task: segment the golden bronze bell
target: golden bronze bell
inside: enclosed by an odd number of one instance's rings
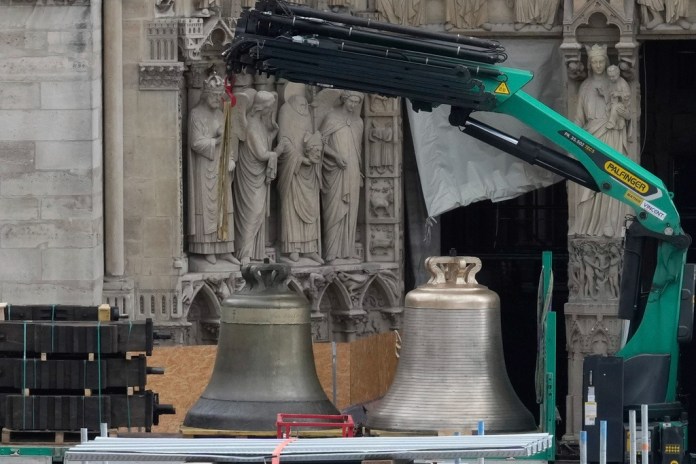
[[[188,412],[183,426],[210,429],[245,431],[275,431],[277,413],[318,414],[339,414],[326,396],[318,380],[312,350],[309,303],[304,297],[290,291],[285,284],[289,271],[288,266],[280,264],[259,264],[245,267],[242,272],[246,283],[244,289],[223,301],[221,309],[220,331],[216,361],[210,381],[200,398]]]
[[[486,432],[522,432],[536,429],[534,418],[518,398],[508,378],[504,362],[500,318],[500,304],[498,295],[476,281],[475,274],[482,268],[480,259],[472,257],[429,257],[425,263],[431,274],[429,282],[408,293],[406,297],[402,333],[402,349],[394,381],[384,398],[373,409],[368,411],[367,425],[370,429],[407,432],[446,433],[458,432],[468,434],[476,430],[479,421],[484,421]]]

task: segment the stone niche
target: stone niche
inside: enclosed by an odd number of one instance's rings
[[[125,112],[150,114],[150,118],[125,127],[126,155],[125,185],[154,196],[154,200],[126,193],[126,268],[132,283],[109,293],[108,299],[123,305],[134,319],[153,317],[160,332],[170,333],[172,344],[216,344],[222,300],[244,287],[240,269],[246,262],[283,262],[291,266],[290,289],[307,297],[312,311],[312,327],[315,340],[347,341],[399,327],[403,299],[401,158],[402,154],[401,111],[400,100],[303,86],[263,76],[237,75],[234,82],[236,105],[229,110],[230,130],[225,133],[224,66],[219,55],[233,37],[234,19],[242,5],[237,2],[177,2],[170,6],[151,3],[152,12],[124,10],[124,24],[143,33],[142,55],[130,80],[126,69],[123,81],[134,83],[126,92]],[[134,59],[138,52],[124,49],[124,62]],[[331,5],[340,12],[342,5]]]

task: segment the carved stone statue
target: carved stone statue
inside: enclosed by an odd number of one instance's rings
[[[319,264],[325,263],[320,256],[320,194],[323,145],[320,132],[313,133],[313,123],[307,100],[303,95],[292,95],[279,111],[279,144],[285,144],[289,149],[279,156],[279,166],[278,189],[280,201],[280,253],[289,254],[290,262],[299,262],[300,254]]]
[[[188,131],[189,155],[189,221],[188,248],[190,253],[203,255],[209,263],[216,264],[217,257],[233,263],[239,264],[232,254],[234,250],[234,230],[232,189],[231,184],[236,161],[233,152],[225,142],[225,124],[226,118],[221,109],[223,94],[223,80],[214,73],[205,82],[199,102],[189,113]]]
[[[690,29],[691,23],[686,18],[688,15],[689,0],[665,0],[665,21],[670,24],[676,24],[685,29]]]
[[[527,25],[539,24],[549,31],[552,28],[559,5],[559,0],[507,0],[508,7],[513,8],[515,20],[514,29],[518,30]]]
[[[239,138],[238,160],[233,187],[235,210],[235,244],[237,256],[244,265],[252,260],[262,260],[265,256],[265,223],[269,208],[269,185],[276,176],[277,170],[277,153],[271,149],[279,128],[273,118],[276,106],[276,95],[266,91],[255,92],[250,88],[236,95],[237,101],[234,124]],[[285,151],[285,146],[278,146],[281,152]]]
[[[662,23],[676,24],[685,29],[690,29],[691,25],[686,18],[688,15],[688,0],[637,0],[641,10],[642,19],[647,29],[653,29]]]
[[[387,170],[393,171],[394,160],[392,143],[393,137],[393,129],[391,123],[387,123],[383,125],[379,125],[374,119],[372,122],[368,137],[369,141],[372,142],[370,149],[369,167],[381,175]]]
[[[630,99],[630,90],[626,82],[618,76],[613,83],[606,72],[609,63],[606,46],[595,45],[588,49],[589,73],[588,77],[580,86],[575,122],[597,138],[624,155],[628,155],[628,126],[625,122],[632,118],[627,106]],[[573,186],[576,190],[576,206],[574,220],[569,229],[569,235],[584,235],[614,237],[619,237],[624,223],[623,209],[619,202],[606,195],[583,188]],[[609,120],[614,112],[614,121]],[[612,92],[616,93],[617,97],[612,97]]]
[[[427,23],[426,10],[426,0],[376,0],[376,9],[379,15],[380,20],[396,24],[419,26]]]
[[[331,262],[337,259],[349,259],[356,258],[356,231],[362,179],[361,166],[363,131],[363,122],[360,116],[360,112],[363,100],[363,94],[351,91],[342,91],[338,100],[340,104],[331,108],[321,122],[320,129],[325,142],[322,176],[322,207],[324,255],[326,261]]]
[[[488,22],[488,2],[485,0],[446,0],[445,5],[445,28],[470,29],[481,28],[485,30],[489,30],[493,27]]]
[[[381,21],[397,24],[406,25],[405,16],[403,12],[404,8],[404,2],[397,0],[376,0],[375,7]]]
[[[637,2],[640,7],[642,19],[647,29],[652,29],[664,22],[662,14],[665,8],[664,0],[637,0]]]

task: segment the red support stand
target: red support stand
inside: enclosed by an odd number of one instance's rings
[[[289,438],[291,435],[291,427],[314,427],[341,428],[343,437],[353,437],[354,433],[355,425],[351,415],[346,414],[340,415],[295,414],[290,414],[278,413],[276,422],[278,438]]]

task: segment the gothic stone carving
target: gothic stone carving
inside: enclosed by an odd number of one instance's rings
[[[369,202],[370,216],[374,218],[395,218],[394,189],[394,178],[371,178],[369,181]]]
[[[581,301],[585,300],[596,301],[617,300],[619,291],[619,281],[622,263],[622,251],[620,242],[616,240],[599,240],[595,238],[587,238],[579,239],[569,239],[569,275],[568,281],[570,301]]]
[[[146,62],[139,64],[139,90],[179,90],[181,85],[184,68],[183,63],[177,63],[163,64]]]
[[[396,258],[396,245],[397,233],[395,224],[370,224],[368,230],[368,248],[370,261],[393,262]]]

